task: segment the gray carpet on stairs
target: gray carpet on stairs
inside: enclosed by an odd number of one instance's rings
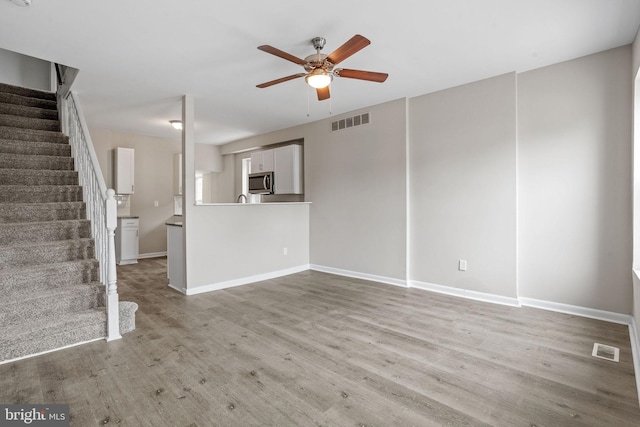
[[[0,290],[3,304],[0,313],[0,362],[19,358],[106,337],[105,286],[99,283],[98,264],[94,257],[94,244],[84,202],[67,137],[60,132],[55,94],[0,83]],[[121,334],[134,329],[137,304],[130,302],[120,302]]]

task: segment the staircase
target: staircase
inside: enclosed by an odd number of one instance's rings
[[[7,85],[0,84],[0,362],[35,354],[95,339],[104,338],[106,333],[105,288],[99,281],[98,261],[94,259],[94,242],[91,237],[90,224],[85,215],[85,205],[67,138],[60,130],[55,94]]]

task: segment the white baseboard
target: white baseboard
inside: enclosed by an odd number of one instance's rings
[[[299,266],[267,273],[250,276],[212,284],[191,288],[187,288],[183,291],[176,288],[175,289],[188,295],[194,295],[229,288],[262,281],[284,276],[297,273],[304,271],[309,270],[309,264]]]
[[[162,251],[164,252],[156,252],[141,254],[138,255],[138,259],[152,258],[165,257],[167,256],[167,251]]]
[[[415,288],[453,296],[476,300],[486,302],[503,305],[520,307],[520,304],[517,298],[506,297],[501,295],[491,294],[475,291],[447,286],[411,280],[409,282],[409,286]]]
[[[179,288],[175,286],[170,283],[169,282],[168,286],[173,289],[181,293],[186,295],[187,294],[185,289],[183,288]]]
[[[102,340],[106,340],[106,337],[102,337],[100,338],[96,338],[89,340],[80,342],[65,346],[45,351],[37,353],[19,357],[17,358],[0,361],[0,365],[14,362],[23,360],[42,355],[58,351],[67,349],[86,344],[93,342]]]
[[[365,273],[358,272],[330,267],[313,264],[311,264],[309,269],[313,270],[337,275],[355,278],[372,281],[403,287],[407,287],[407,282],[404,280],[392,278]]]
[[[639,402],[640,402],[640,338],[636,325],[635,319],[631,318],[633,319],[629,325],[629,331],[632,353],[637,390]]]
[[[595,309],[584,307],[565,304],[522,297],[519,297],[520,305],[536,308],[584,317],[620,324],[629,325],[632,323],[632,316],[618,313]]]

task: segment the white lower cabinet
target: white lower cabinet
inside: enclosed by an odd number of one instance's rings
[[[120,265],[131,264],[136,264],[139,253],[139,218],[123,217],[118,218],[117,227],[115,235],[116,263]]]

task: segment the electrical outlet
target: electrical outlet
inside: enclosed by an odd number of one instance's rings
[[[288,248],[286,247],[284,248],[283,249],[283,255],[288,255]]]
[[[154,201],[154,207],[159,207],[159,201]]]
[[[465,260],[460,259],[458,267],[459,271],[467,271],[467,261]]]

